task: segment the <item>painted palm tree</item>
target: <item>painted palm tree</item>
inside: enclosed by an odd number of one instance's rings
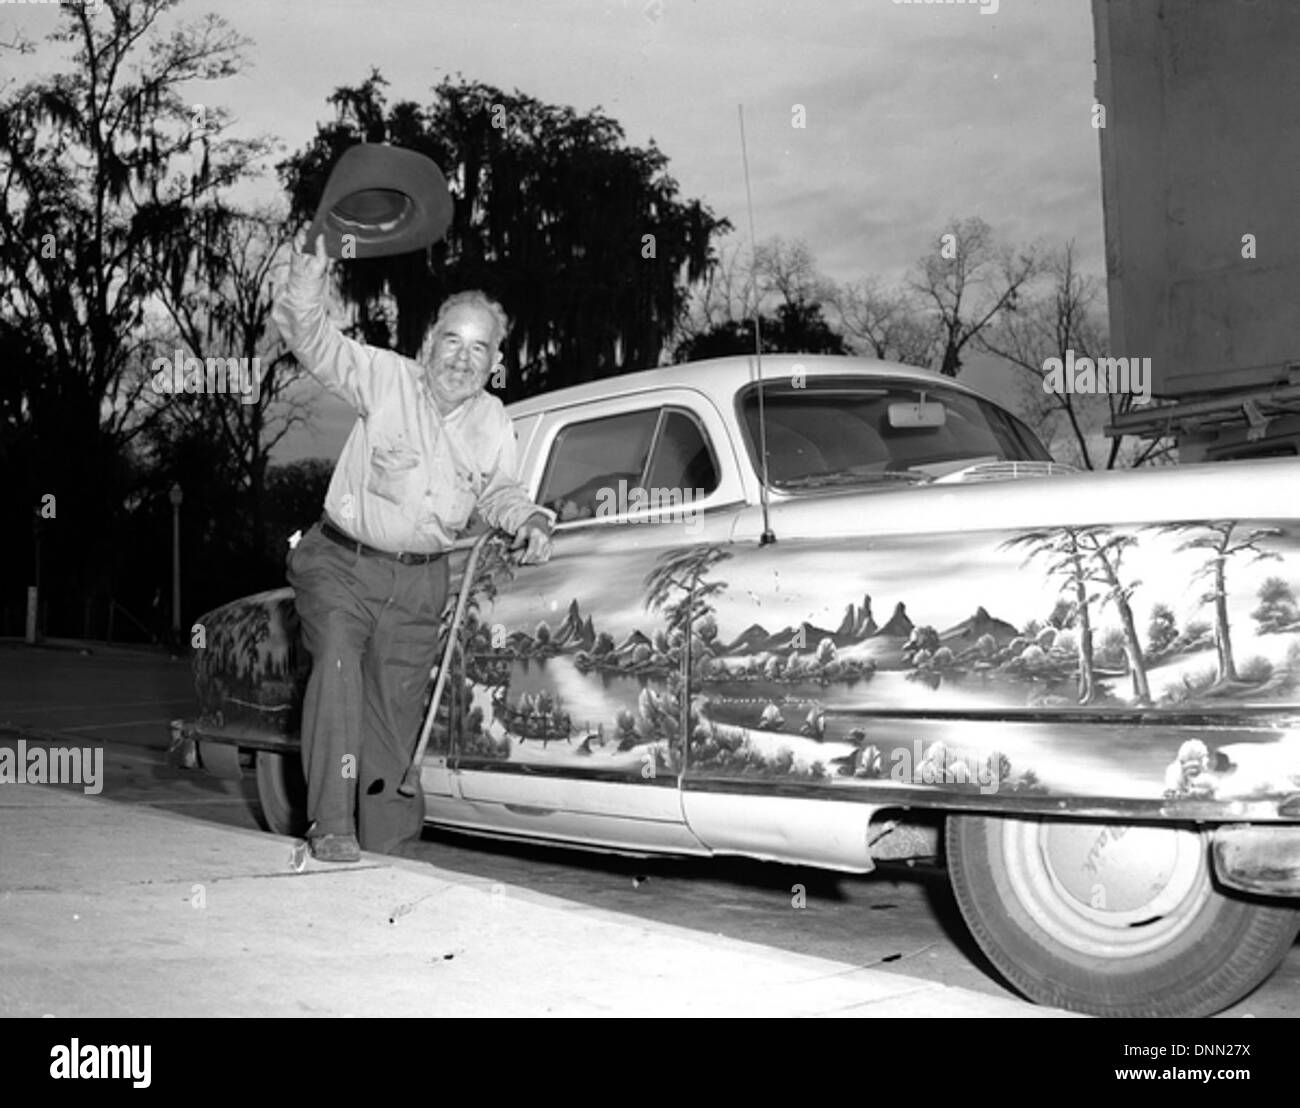
[[[1156,528],[1160,534],[1189,536],[1175,548],[1179,552],[1193,550],[1208,552],[1208,556],[1194,576],[1194,580],[1208,580],[1211,588],[1200,596],[1201,603],[1213,603],[1215,615],[1215,642],[1219,670],[1217,684],[1239,681],[1232,648],[1227,600],[1226,566],[1228,559],[1244,553],[1253,554],[1248,563],[1281,558],[1278,553],[1263,549],[1258,545],[1263,539],[1281,536],[1283,532],[1275,527],[1253,528],[1241,536],[1237,536],[1238,520],[1221,520],[1172,524]]]
[[[665,613],[668,625],[668,641],[679,639],[684,656],[689,657],[692,627],[716,614],[709,600],[726,589],[726,581],[704,581],[712,569],[732,555],[715,545],[701,545],[663,554],[645,580],[647,609]],[[677,666],[668,673],[665,703],[673,705],[676,713],[668,738],[670,764],[673,769],[684,768],[686,749],[681,743],[682,731],[679,720],[685,715],[689,736],[702,736],[708,727],[697,705],[690,701],[690,687]],[[642,716],[646,716],[646,705],[642,703]]]
[[[1088,591],[1089,579],[1087,564],[1087,554],[1081,546],[1079,529],[1067,527],[1028,530],[1001,544],[1000,549],[1021,549],[1029,551],[1022,565],[1035,561],[1045,562],[1047,577],[1064,582],[1079,629],[1077,640],[1079,667],[1077,695],[1079,704],[1090,704],[1096,693],[1093,653],[1093,637],[1090,606],[1098,597]]]
[[[485,611],[495,603],[501,589],[513,581],[515,567],[505,541],[498,536],[487,543],[480,556],[472,582],[463,621],[459,629],[459,657],[463,662],[465,675],[471,681],[488,684],[500,684],[502,676],[497,659],[498,644],[493,637],[499,632],[504,635],[504,630],[490,626],[485,617]],[[448,634],[454,611],[454,603],[449,603],[444,610],[440,634]],[[453,591],[466,586],[463,579],[453,581]],[[462,564],[462,574],[467,565],[467,561]]]
[[[705,582],[704,578],[719,563],[732,556],[716,545],[702,545],[670,552],[661,558],[645,580],[646,594],[645,605],[648,610],[664,612],[670,633],[677,630],[685,637],[693,625],[715,613],[709,599],[727,589],[726,581]]]
[[[504,540],[498,536],[488,542],[482,552],[477,565],[474,578],[469,584],[470,591],[467,603],[465,625],[478,625],[482,620],[485,608],[490,608],[498,598],[501,589],[513,581],[515,568]],[[444,612],[443,629],[449,628],[453,607],[450,603]],[[465,584],[462,580],[452,580],[452,596]],[[462,562],[462,573],[467,564]]]
[[[1088,580],[1103,586],[1102,603],[1114,604],[1120,619],[1135,701],[1139,706],[1152,704],[1144,657],[1130,600],[1140,581],[1125,582],[1122,576],[1123,560],[1127,551],[1138,543],[1136,536],[1130,533],[1116,533],[1107,528],[1081,528],[1079,535],[1080,548],[1088,554]]]

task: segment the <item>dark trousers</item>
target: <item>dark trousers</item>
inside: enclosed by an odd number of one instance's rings
[[[301,735],[311,835],[356,833],[363,849],[390,854],[420,834],[424,815],[423,793],[409,799],[398,794],[418,738],[425,692],[438,651],[440,623],[449,588],[447,558],[424,565],[410,565],[349,550],[321,534],[319,524],[308,531],[288,556],[288,578],[295,591],[304,643],[313,660],[303,708]]]

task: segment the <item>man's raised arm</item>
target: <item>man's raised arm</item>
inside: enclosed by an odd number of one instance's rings
[[[370,411],[375,357],[378,350],[348,338],[329,320],[326,310],[328,278],[328,259],[324,245],[324,235],[317,237],[314,254],[303,253],[296,244],[291,256],[288,282],[274,304],[272,316],[287,344],[304,368],[332,392],[341,397],[363,416]]]

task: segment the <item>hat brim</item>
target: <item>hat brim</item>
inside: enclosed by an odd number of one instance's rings
[[[318,235],[324,234],[327,254],[333,258],[365,258],[403,254],[426,248],[444,237],[452,219],[452,199],[443,173],[431,159],[414,151],[385,144],[362,143],[346,149],[332,170],[307,237],[307,250],[313,250]]]

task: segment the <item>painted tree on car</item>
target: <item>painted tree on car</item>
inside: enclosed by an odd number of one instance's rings
[[[1243,554],[1249,554],[1248,564],[1264,560],[1280,560],[1280,554],[1259,547],[1262,540],[1282,536],[1282,531],[1274,527],[1252,528],[1243,537],[1236,534],[1239,522],[1235,520],[1170,524],[1157,528],[1160,534],[1189,536],[1176,548],[1176,552],[1195,550],[1207,552],[1208,556],[1194,575],[1194,580],[1208,580],[1210,587],[1200,598],[1201,602],[1213,605],[1215,616],[1215,644],[1218,663],[1218,684],[1239,681],[1231,640],[1226,569],[1228,560]]]
[[[1101,595],[1102,604],[1112,603],[1119,614],[1135,701],[1141,705],[1150,705],[1151,699],[1144,657],[1130,600],[1139,581],[1125,581],[1122,573],[1124,556],[1137,542],[1136,536],[1128,533],[1115,533],[1106,528],[1084,528],[1079,535],[1080,547],[1089,554],[1087,580],[1102,585],[1105,590]]]
[[[1025,531],[1002,544],[1001,549],[1024,549],[1028,551],[1023,566],[1035,561],[1045,562],[1047,577],[1064,582],[1071,601],[1071,611],[1080,628],[1077,640],[1079,667],[1077,696],[1080,704],[1090,704],[1096,695],[1094,667],[1093,634],[1090,607],[1097,597],[1088,588],[1087,554],[1080,544],[1080,528],[1059,527]]]

